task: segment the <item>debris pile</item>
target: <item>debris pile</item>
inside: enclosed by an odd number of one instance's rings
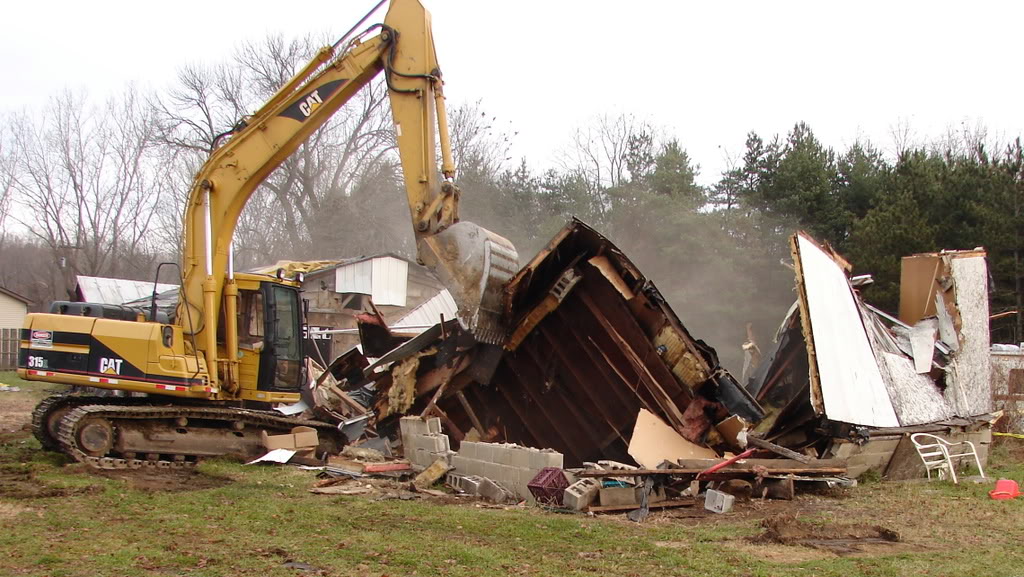
[[[950,251],[904,257],[898,318],[862,302],[858,289],[871,281],[868,276],[848,278],[852,266],[840,256],[801,232],[791,239],[799,299],[785,317],[771,349],[746,383],[746,388],[766,410],[767,416],[753,430],[764,438],[794,450],[825,459],[846,459],[851,477],[873,469],[891,480],[924,477],[924,469],[908,435],[922,431],[939,434],[952,441],[970,440],[978,445],[984,462],[991,437],[992,401],[989,368],[987,269],[984,251]]]
[[[315,489],[336,494],[374,493],[372,479],[383,479],[412,494],[444,495],[431,488],[442,481],[454,495],[472,496],[500,505],[523,503],[591,513],[626,512],[633,521],[643,521],[652,509],[693,506],[702,494],[705,508],[719,514],[748,499],[793,499],[800,487],[854,487],[856,475],[873,468],[893,478],[910,475],[919,463],[908,444],[910,433],[924,431],[985,437],[992,417],[987,381],[988,352],[984,254],[976,251],[918,255],[904,260],[905,305],[897,319],[863,303],[857,290],[867,277],[849,278],[850,264],[803,233],[791,239],[798,299],[784,319],[772,347],[763,354],[751,337],[746,345],[749,377],[743,387],[719,364],[714,350],[689,333],[653,284],[611,242],[578,220],[573,220],[507,284],[501,313],[509,332],[502,346],[479,344],[454,320],[443,320],[412,338],[390,332],[382,318],[363,318],[363,347],[338,356],[316,379],[309,406],[313,415],[333,417],[356,443],[318,468],[329,478]],[[266,447],[301,451],[299,430],[288,448],[268,442]]]

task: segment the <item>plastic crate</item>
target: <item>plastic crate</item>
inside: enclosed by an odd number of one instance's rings
[[[560,468],[552,467],[545,467],[526,486],[539,504],[552,505],[561,507],[563,504],[564,491],[569,485],[568,481],[563,472]]]

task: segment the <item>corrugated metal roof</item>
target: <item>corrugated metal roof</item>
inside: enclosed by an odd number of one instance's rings
[[[153,289],[153,282],[77,275],[77,292],[85,302],[112,304],[121,304],[152,295]],[[178,285],[162,283],[157,283],[157,293],[177,289]]]
[[[409,327],[432,326],[440,322],[440,318],[443,313],[445,320],[456,318],[457,306],[449,291],[445,289],[413,309],[394,324],[393,329],[402,329],[402,327]]]

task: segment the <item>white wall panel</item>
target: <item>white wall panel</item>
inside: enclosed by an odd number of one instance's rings
[[[339,293],[356,293],[372,295],[372,261],[368,260],[342,266],[336,269],[336,274],[335,291]]]
[[[844,272],[834,260],[806,238],[799,236],[799,251],[815,352],[825,411],[828,419],[855,424],[879,427],[898,427],[899,423],[866,333],[852,290]]]
[[[379,306],[394,306],[405,307],[407,300],[408,276],[408,262],[389,256],[372,259],[373,290],[372,295],[373,302]]]

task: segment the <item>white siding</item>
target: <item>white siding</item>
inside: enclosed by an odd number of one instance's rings
[[[447,321],[457,317],[457,305],[446,288],[430,299],[425,301],[395,323],[394,328],[399,328],[407,326],[431,326],[438,323],[442,314]]]
[[[21,301],[0,292],[0,328],[21,328],[24,318],[27,313],[27,306]]]
[[[372,294],[372,261],[367,260],[342,266],[336,269],[336,292],[341,293],[347,293]]]
[[[833,259],[801,235],[798,237],[800,262],[810,319],[810,323],[825,413],[830,420],[876,427],[898,427],[899,423],[868,338],[854,295],[844,272]]]
[[[373,266],[373,288],[372,299],[375,304],[402,307],[406,306],[408,282],[408,262],[391,257],[380,257],[372,260]]]

